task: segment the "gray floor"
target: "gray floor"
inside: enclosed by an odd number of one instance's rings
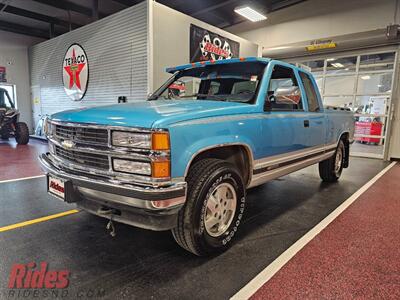
[[[179,248],[174,242],[169,232],[152,232],[118,224],[116,238],[110,237],[105,228],[106,220],[91,215],[84,212],[6,232],[0,233],[0,299],[6,299],[11,291],[7,287],[8,278],[11,267],[14,263],[22,263],[47,261],[51,270],[68,269],[71,273],[69,286],[66,290],[67,296],[62,299],[76,299],[79,292],[84,295],[90,291],[104,291],[105,295],[101,299],[189,299],[226,299],[230,297],[296,241],[387,165],[384,161],[362,158],[352,158],[350,168],[345,170],[340,181],[334,184],[324,184],[319,179],[316,165],[273,181],[249,191],[245,221],[242,225],[236,244],[227,252],[213,258],[198,258]],[[2,207],[0,211],[0,226],[11,224],[74,208],[46,195],[45,189],[45,178],[0,184],[0,199]]]

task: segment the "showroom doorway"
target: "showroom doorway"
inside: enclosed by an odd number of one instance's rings
[[[355,128],[355,142],[351,148],[351,155],[356,156],[385,159],[388,134],[388,129],[390,124],[391,104],[397,54],[396,50],[386,50],[378,51],[372,51],[347,54],[327,54],[323,57],[319,57],[315,59],[297,59],[291,62],[312,72],[315,77],[325,105],[344,107],[349,108],[354,112],[356,121]]]
[[[0,82],[0,88],[6,89],[10,97],[16,108],[18,108],[17,102],[16,91],[16,87],[15,85],[2,82]]]

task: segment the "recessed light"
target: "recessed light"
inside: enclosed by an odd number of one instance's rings
[[[257,22],[260,21],[265,20],[268,18],[250,7],[246,6],[244,7],[235,8],[234,11],[238,14],[244,17],[253,22]]]

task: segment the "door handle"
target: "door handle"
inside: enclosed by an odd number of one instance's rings
[[[310,125],[309,120],[304,120],[304,127],[309,127]]]

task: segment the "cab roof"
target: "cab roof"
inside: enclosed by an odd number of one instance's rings
[[[170,73],[174,73],[177,71],[179,71],[194,68],[202,67],[210,65],[215,65],[230,64],[234,63],[251,62],[258,62],[266,64],[268,64],[271,60],[270,58],[256,57],[247,57],[245,58],[236,58],[220,60],[212,60],[206,61],[196,62],[189,64],[181,65],[179,66],[166,68],[166,72]]]

